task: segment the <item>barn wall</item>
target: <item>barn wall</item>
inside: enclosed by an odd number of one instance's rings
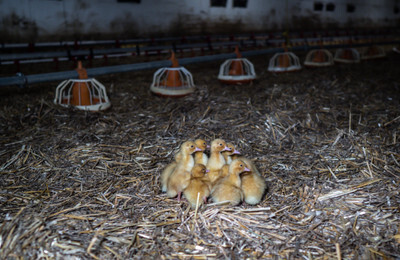
[[[400,12],[396,11],[400,6],[399,0],[296,0],[248,0],[246,8],[233,7],[233,0],[227,0],[226,7],[212,7],[209,0],[142,0],[138,3],[120,3],[115,0],[0,0],[0,35],[3,41],[28,41],[79,39],[95,39],[115,37],[122,38],[129,38],[141,36],[153,36],[210,33],[254,32],[290,29],[306,29],[333,28],[394,27],[399,25]],[[348,4],[355,7],[353,12],[347,12]],[[315,10],[315,4],[322,4],[322,10]],[[334,4],[334,10],[327,10],[328,4]]]

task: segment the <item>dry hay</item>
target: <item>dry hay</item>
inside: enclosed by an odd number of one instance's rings
[[[399,133],[400,117],[399,56],[353,65],[336,65],[330,68],[306,69],[301,72],[277,75],[265,73],[269,56],[249,59],[254,62],[259,78],[252,86],[222,86],[215,81],[219,63],[213,63],[188,66],[198,87],[195,94],[181,99],[165,99],[151,96],[148,91],[153,71],[114,75],[99,78],[108,88],[113,106],[108,112],[88,113],[60,108],[52,104],[55,84],[46,84],[22,91],[3,91],[1,98],[0,175],[1,188],[0,193],[0,258],[54,259],[69,258],[121,259],[134,258],[195,259],[224,258],[373,259],[392,259],[400,257],[400,225],[399,202],[400,152]],[[209,204],[195,212],[186,203],[167,198],[160,190],[159,175],[183,140],[199,138],[209,140],[219,137],[235,143],[244,155],[256,159],[256,164],[267,180],[268,190],[264,200],[257,206],[242,205],[235,207]]]

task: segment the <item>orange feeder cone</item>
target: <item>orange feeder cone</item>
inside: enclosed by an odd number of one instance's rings
[[[375,55],[379,53],[378,50],[376,46],[371,46],[371,47],[367,49],[366,54],[371,55],[371,56]]]
[[[61,82],[58,86],[56,90],[56,96],[53,103],[63,106],[67,107],[72,105],[79,109],[83,110],[96,111],[105,110],[111,106],[110,100],[109,100],[104,86],[94,78],[90,79],[88,77],[87,72],[82,66],[81,61],[79,61],[78,66],[76,70],[78,74],[79,79],[72,79]]]
[[[163,82],[162,84],[168,87],[181,87],[183,84],[181,80],[180,81],[180,76],[179,71],[175,71],[173,70],[168,72],[167,77]]]
[[[371,45],[363,50],[361,55],[361,59],[363,60],[367,60],[374,59],[382,58],[386,57],[386,54],[383,48],[375,45]]]
[[[169,70],[167,75],[166,79],[163,80],[162,85],[164,85],[168,87],[181,87],[183,84],[180,78],[181,78],[180,74],[178,70]],[[179,63],[175,56],[175,54],[173,51],[170,59],[172,62],[172,68],[177,68],[179,67]]]
[[[194,85],[192,76],[190,72],[183,67],[179,66],[178,60],[175,58],[175,54],[173,51],[170,59],[172,62],[172,66],[169,68],[162,68],[156,71],[154,75],[153,82],[150,88],[151,91],[156,94],[161,96],[174,97],[179,97],[187,95],[194,91]]]
[[[85,106],[91,105],[90,98],[90,93],[86,84],[83,84],[79,82],[75,82],[72,89],[72,98],[70,102],[71,105],[78,106],[82,105]]]
[[[289,67],[290,63],[290,60],[288,55],[284,54],[284,55],[279,56],[278,66],[284,68],[285,68]]]
[[[81,106],[79,105],[86,106],[91,105],[90,92],[88,87],[87,84],[80,82],[75,82],[72,88],[72,98],[69,103],[75,106]],[[78,66],[76,70],[78,72],[79,78],[80,79],[88,79],[87,72],[82,66],[82,62],[78,60]]]
[[[237,55],[237,59],[232,61],[231,65],[230,66],[229,75],[243,75],[244,73],[243,64],[241,60],[240,59],[242,56],[239,50],[237,45],[235,48],[235,54]]]
[[[218,78],[221,83],[228,84],[237,84],[235,85],[246,84],[252,82],[256,77],[256,75],[253,64],[249,61],[247,59],[243,58],[239,50],[238,46],[235,46],[235,53],[237,58],[233,59],[229,59],[224,62],[220,67]]]
[[[319,50],[317,50],[313,59],[313,62],[324,62],[326,61],[325,56],[323,51]]]
[[[360,55],[358,51],[356,49],[352,48],[347,48],[343,49],[338,49],[335,54],[334,60],[335,62],[346,63],[356,63],[360,62]]]
[[[334,64],[332,55],[328,50],[324,49],[320,48],[322,49],[314,49],[307,53],[304,63],[305,66],[312,67],[319,67],[330,66]]]
[[[300,64],[299,58],[292,52],[289,52],[285,46],[284,47],[284,52],[280,53],[277,53],[270,59],[268,69],[269,72],[288,72],[300,70],[302,68]]]
[[[347,49],[345,49],[342,54],[341,57],[343,59],[351,60],[353,57],[351,50]]]
[[[243,66],[242,62],[238,60],[233,60],[235,61],[232,61],[229,72],[229,75],[243,75],[244,73]]]

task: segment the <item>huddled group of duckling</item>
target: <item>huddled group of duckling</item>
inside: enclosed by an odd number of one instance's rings
[[[216,139],[211,142],[211,148],[204,140],[198,139],[194,141],[187,141],[182,144],[179,151],[175,155],[174,161],[167,165],[161,175],[162,191],[167,193],[167,196],[171,198],[178,196],[178,200],[181,200],[182,193],[193,208],[207,202],[209,195],[215,203],[223,202],[227,202],[231,205],[239,205],[243,200],[247,203],[253,205],[258,204],[262,198],[266,188],[265,180],[250,159],[240,156],[240,154],[231,143],[227,143],[221,139]],[[210,148],[209,157],[205,152],[206,148]]]

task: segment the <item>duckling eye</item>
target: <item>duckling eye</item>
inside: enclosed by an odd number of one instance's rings
[[[242,163],[241,165],[240,163],[240,167],[243,167]]]
[[[195,146],[191,145],[191,149],[192,148]]]
[[[218,144],[221,146],[222,146],[222,143]]]

